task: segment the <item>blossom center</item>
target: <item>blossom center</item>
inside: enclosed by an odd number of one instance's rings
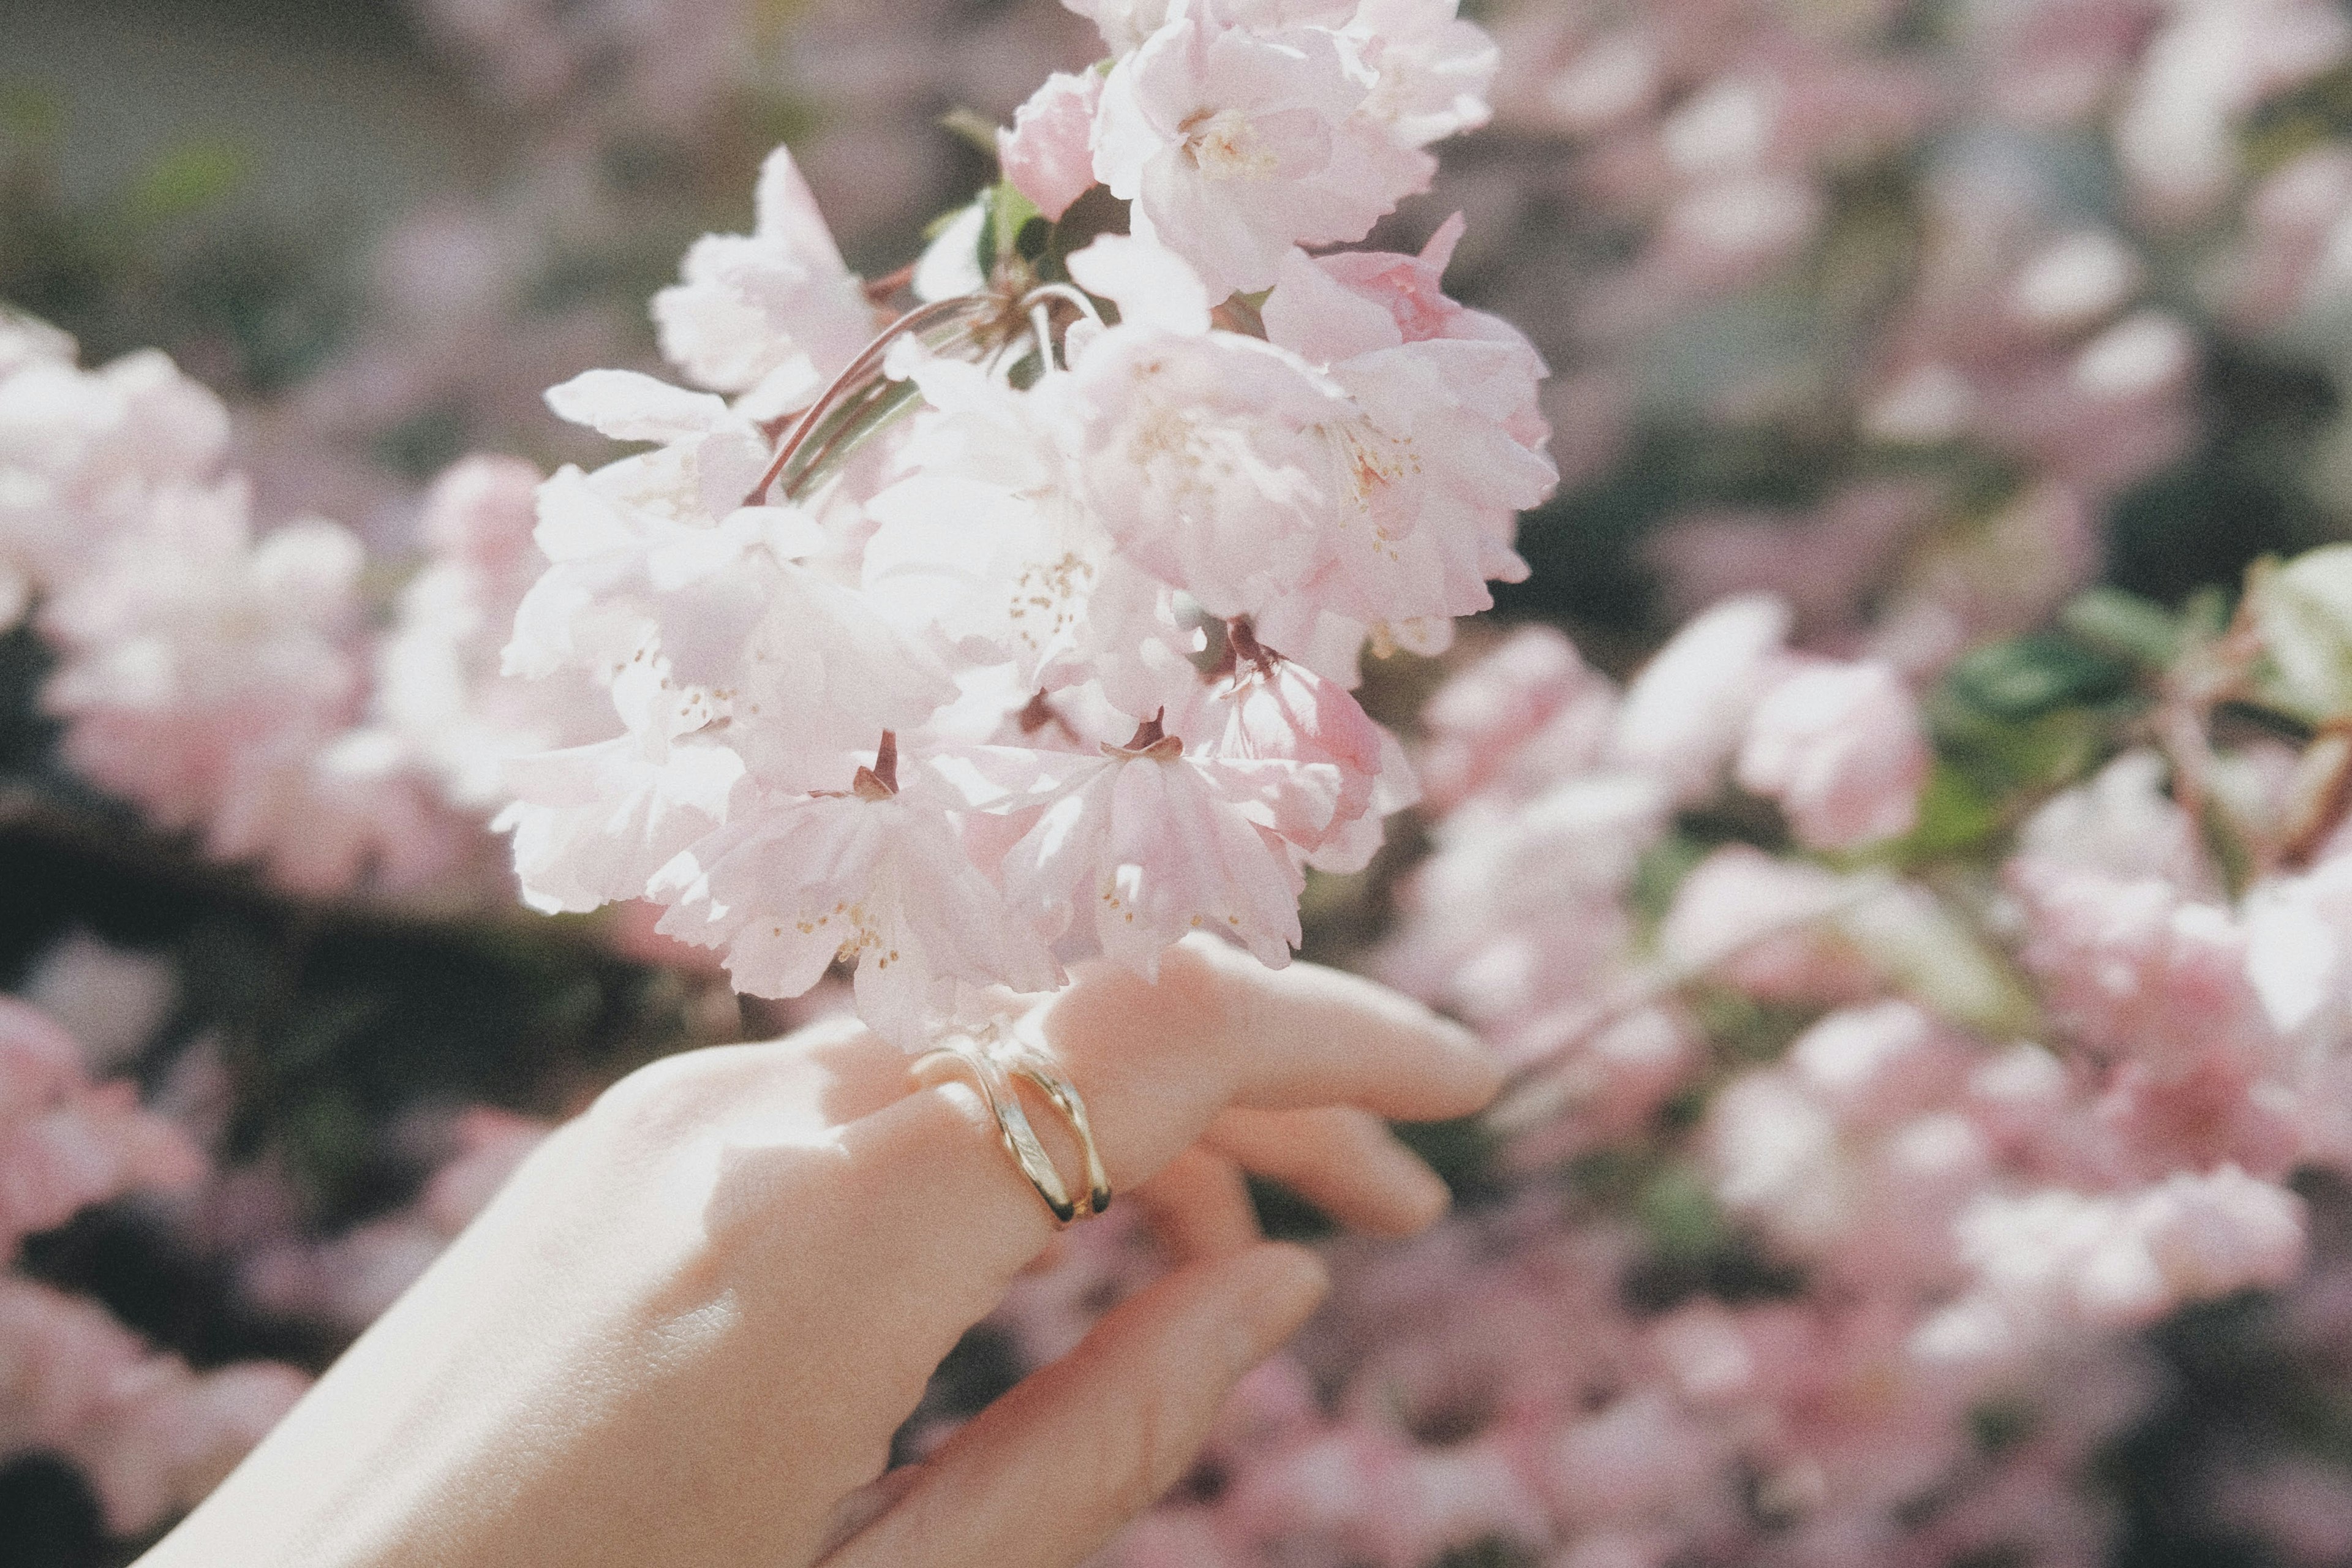
[[[1034,562],[1024,564],[1015,581],[1007,616],[1016,637],[1032,650],[1042,649],[1048,641],[1065,632],[1077,618],[1079,600],[1094,576],[1094,564],[1074,552],[1067,552],[1052,563]]]
[[[1188,160],[1206,176],[1214,179],[1259,177],[1273,173],[1280,161],[1272,150],[1265,146],[1250,119],[1236,110],[1200,110],[1181,122],[1178,129],[1185,134],[1181,147]]]

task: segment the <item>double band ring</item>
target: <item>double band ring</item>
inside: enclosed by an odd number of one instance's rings
[[[1111,1203],[1112,1194],[1081,1098],[1047,1056],[1037,1047],[992,1035],[987,1040],[959,1035],[916,1058],[912,1068],[919,1077],[938,1064],[960,1064],[971,1071],[998,1127],[1002,1142],[1061,1226],[1103,1212]],[[1086,1188],[1083,1203],[1076,1200],[1037,1135],[1018,1095],[1014,1079],[1024,1080],[1035,1088],[1066,1121],[1082,1153]]]

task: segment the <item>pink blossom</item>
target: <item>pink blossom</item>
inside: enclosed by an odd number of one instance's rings
[[[1104,78],[1092,70],[1076,74],[1055,72],[1017,110],[1012,129],[998,131],[998,156],[1006,178],[1050,221],[1058,221],[1072,204],[1096,183],[1090,142]]]
[[[1129,749],[1106,743],[1097,759],[1034,752],[1034,769],[1020,797],[1036,802],[1034,825],[1005,856],[1003,874],[1008,897],[1020,908],[1034,911],[1042,932],[1154,975],[1162,949],[1193,931],[1208,930],[1240,942],[1263,962],[1279,967],[1300,939],[1295,901],[1304,883],[1286,840],[1291,835],[1317,843],[1329,832],[1348,784],[1335,763],[1223,754],[1171,734]]]
[[[2352,284],[2352,153],[2329,142],[2299,153],[2265,176],[2246,205],[2248,233],[2234,261],[2231,306],[2238,319],[2253,329],[2284,327],[2341,299]]]
[[[2260,1065],[2276,1053],[2277,1042],[2247,972],[2247,937],[2227,907],[2185,900],[2172,886],[2153,879],[2124,879],[2026,860],[2012,863],[2010,879],[2023,900],[2029,915],[2022,960],[2045,984],[2053,1016],[2093,1049],[2142,1060],[2162,1075],[2185,1073],[2208,1061]]]
[[[300,1393],[304,1379],[289,1368],[247,1363],[198,1376],[175,1357],[154,1355],[101,1309],[14,1274],[0,1275],[0,1461],[35,1448],[60,1453],[80,1466],[98,1493],[109,1529],[121,1534],[142,1531],[196,1501],[259,1438]],[[23,1002],[0,997],[0,1248],[61,1224],[84,1207],[135,1190],[187,1186],[204,1173],[204,1157],[175,1124],[142,1109],[129,1082],[94,1086],[84,1077],[78,1047],[56,1024]]]
[[[70,338],[0,315],[0,621],[14,624],[32,590],[61,591],[88,569],[110,536],[142,521],[162,487],[209,485],[218,478],[229,435],[228,415],[217,398],[154,350],[132,353],[91,372],[77,368]]]
[[[2270,1022],[2282,1035],[2300,1037],[2340,1047],[2352,1025],[2352,855],[2336,854],[2303,874],[2270,878],[2250,890],[2245,900],[2246,974]]]
[[[1584,772],[1596,763],[1614,717],[1614,684],[1586,666],[1569,639],[1549,627],[1528,626],[1516,631],[1482,658],[1460,670],[1424,704],[1422,717],[1426,737],[1419,761],[1431,805],[1450,811],[1472,795],[1493,789],[1510,799],[1524,800],[1552,778]]]
[[[1416,871],[1404,900],[1417,918],[1391,956],[1390,977],[1410,990],[1491,1020],[1591,998],[1586,988],[1620,960],[1627,937],[1622,914],[1612,906],[1666,824],[1669,804],[1654,780],[1626,773],[1601,773],[1561,782],[1520,809],[1493,816],[1466,814],[1443,826],[1436,854]],[[1505,973],[1517,977],[1518,984],[1497,984]]]
[[[2073,1152],[2079,1167],[2113,1179],[2152,1181],[2173,1171],[2236,1166],[2266,1180],[2282,1180],[2306,1156],[2307,1116],[2293,1083],[2262,1076],[2251,1066],[2218,1054],[2188,1071],[2164,1070],[2137,1061],[2121,1068],[2091,1108],[2091,1121]]]
[[[2168,764],[2156,752],[2140,750],[2125,752],[2105,765],[2087,783],[2054,795],[2024,822],[2018,837],[2017,858],[2023,865],[2095,869],[2127,879],[2152,878],[2163,880],[2189,894],[2209,896],[2218,886],[2196,822],[2167,794]]]
[[[2352,29],[2337,11],[2305,0],[2270,0],[2266,3],[2179,6],[2149,43],[2115,129],[2119,161],[2157,217],[2174,224],[2191,221],[2210,212],[2228,190],[2237,172],[2234,123],[2265,96],[2328,70],[2352,50]]]
[[[142,1532],[194,1504],[264,1436],[303,1391],[306,1380],[290,1367],[250,1362],[196,1374],[176,1357],[154,1354],[98,1307],[21,1278],[0,1278],[0,1456],[42,1448],[64,1454],[81,1467],[98,1494],[108,1528],[120,1535]]]
[[[1685,875],[1659,931],[1659,947],[1675,964],[1690,970],[1713,970],[1744,990],[1765,1000],[1831,1003],[1857,1000],[1878,988],[1874,969],[1840,930],[1837,917],[1855,902],[1855,890],[1846,880],[1819,868],[1774,858],[1750,847],[1734,845],[1719,849]]]
[[[943,360],[912,360],[905,367],[930,406],[910,427],[898,453],[899,476],[865,505],[877,524],[862,555],[861,585],[893,625],[979,661],[1012,661],[1015,681],[1029,689],[1057,689],[1091,675],[1110,680],[1136,708],[1150,705],[1131,688],[1150,666],[1171,666],[1192,653],[1192,637],[1177,626],[1167,591],[1123,555],[1081,492],[1082,473],[1067,440],[1073,377],[1055,377],[1028,395],[992,382],[974,366]]]
[[[1328,427],[1346,428],[1355,412],[1344,391],[1297,357],[1264,342],[1222,331],[1181,333],[1123,322],[1089,342],[1073,367],[1074,385],[1086,403],[1075,430],[1082,494],[1111,538],[1151,574],[1192,595],[1213,615],[1252,614],[1306,584],[1328,558],[1342,498],[1325,489],[1331,464]]]
[[[1982,1189],[1992,1170],[1990,1145],[1968,1120],[1937,1105],[1935,1090],[1958,1087],[1966,1063],[1951,1046],[1922,1034],[1925,1021],[1896,1003],[1860,1017],[1833,1015],[1801,1043],[1811,1059],[1739,1079],[1716,1097],[1706,1138],[1719,1198],[1729,1209],[1755,1219],[1780,1244],[1844,1277],[1883,1281],[1891,1274],[1933,1280],[1946,1267],[1952,1220]]]
[[[47,1016],[79,1044],[85,1069],[100,1075],[123,1067],[149,1043],[172,1012],[180,989],[175,963],[163,954],[112,946],[77,926],[43,952],[20,989],[24,999]]]
[[[1612,1401],[1589,1416],[1566,1424],[1541,1459],[1540,1483],[1556,1515],[1586,1526],[1639,1527],[1669,1521],[1717,1487],[1725,1455],[1723,1443],[1656,1389],[1641,1389]]]
[[[0,996],[0,1241],[6,1244],[62,1224],[83,1207],[139,1188],[184,1186],[202,1173],[202,1157],[174,1125],[141,1109],[133,1087],[125,1081],[95,1087],[84,1075],[79,1048],[56,1023],[26,1003]]]
[[[525,902],[545,912],[590,910],[605,902],[644,894],[649,879],[683,850],[724,823],[751,790],[741,758],[730,748],[692,742],[677,744],[649,759],[629,736],[514,759],[501,775],[518,797],[492,824],[513,834],[515,866]]]
[[[1459,0],[1360,0],[1343,32],[1376,79],[1363,111],[1387,127],[1399,145],[1414,148],[1485,125],[1492,116],[1486,97],[1500,63],[1500,50],[1482,28],[1458,16]]]
[[[1294,251],[1263,310],[1269,339],[1324,370],[1355,402],[1355,418],[1325,426],[1332,469],[1321,489],[1341,499],[1343,524],[1332,559],[1307,591],[1317,609],[1396,628],[1424,621],[1435,631],[1397,636],[1424,652],[1443,646],[1452,618],[1491,605],[1485,581],[1522,579],[1528,567],[1510,548],[1517,512],[1544,500],[1558,477],[1549,462],[1514,434],[1514,421],[1530,416],[1542,365],[1531,348],[1507,327],[1492,337],[1453,335],[1407,339],[1386,298],[1345,287],[1320,265]],[[1280,606],[1269,606],[1260,630],[1278,644],[1291,645]]]
[[[1769,680],[1771,658],[1780,651],[1791,620],[1787,606],[1759,596],[1727,600],[1689,623],[1656,654],[1627,689],[1612,744],[1614,757],[1656,773],[1684,803],[1714,793]]]
[[[1133,206],[1132,232],[1175,250],[1202,273],[1213,297],[1271,286],[1290,246],[1355,242],[1402,196],[1425,188],[1433,164],[1425,154],[1396,145],[1363,108],[1369,92],[1339,37],[1318,28],[1296,28],[1264,36],[1179,9],[1131,55],[1117,63],[1105,84],[1093,142],[1095,176]]]
[[[395,748],[346,730],[360,714],[364,676],[355,653],[361,547],[349,531],[326,521],[298,523],[254,539],[241,484],[161,491],[142,523],[111,538],[91,571],[46,605],[41,625],[62,656],[42,695],[46,708],[68,720],[64,755],[94,784],[133,801],[164,828],[200,830],[215,857],[266,861],[282,883],[309,890],[338,889],[369,872],[389,885],[415,885],[445,868],[456,838]]]
[[[1849,848],[1905,833],[1914,825],[1931,761],[1916,706],[1906,688],[1885,663],[1805,664],[1772,685],[1757,708],[1738,759],[1737,775],[1743,787],[1779,802],[1801,843],[1820,849]]]
[[[519,459],[472,457],[440,475],[427,494],[419,526],[433,557],[401,594],[395,626],[377,647],[373,720],[436,774],[448,799],[462,807],[483,811],[506,800],[505,764],[521,754],[595,741],[612,727],[612,705],[583,674],[527,683],[500,674],[499,662],[524,594],[548,563],[533,542],[539,471]]]
[[[860,1015],[879,1033],[913,1052],[928,1046],[932,1019],[955,1014],[959,982],[977,987],[1003,984],[1020,991],[1049,991],[1060,979],[1055,963],[955,842],[951,823],[935,795],[904,794],[865,774],[849,793],[764,803],[759,812],[697,840],[650,879],[648,894],[673,907],[658,927],[665,935],[724,951],[737,989],[759,995],[793,996],[809,989],[836,960],[853,968]]]
[[[2140,1326],[2183,1302],[2210,1299],[2244,1289],[2282,1284],[2300,1268],[2304,1252],[2303,1205],[2294,1194],[2225,1165],[2207,1174],[2182,1173],[2137,1193],[2095,1196],[2053,1188],[2016,1197],[1986,1196],[1963,1215],[1958,1226],[1960,1255],[2000,1310],[2038,1320],[2109,1328]]]
[[[706,236],[687,253],[681,283],[661,291],[652,304],[666,358],[698,383],[721,392],[743,394],[746,406],[761,418],[803,405],[864,347],[876,327],[856,277],[849,273],[789,151],[779,147],[763,164],[756,197],[757,224],[751,236]]]

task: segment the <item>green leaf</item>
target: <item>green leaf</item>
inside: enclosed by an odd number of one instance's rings
[[[1875,964],[1931,1011],[1993,1038],[2035,1034],[2040,1021],[2033,994],[1999,951],[1979,937],[1973,924],[1921,883],[1910,882],[1866,902],[1840,921],[1843,933]]]
[[[1052,226],[1036,270],[1041,280],[1067,280],[1066,258],[1105,234],[1127,234],[1129,221],[1129,205],[1114,196],[1104,186],[1096,185],[1082,195]]]
[[[2158,669],[2168,668],[2180,654],[2185,639],[2181,622],[2162,606],[2117,588],[2100,586],[2076,598],[2061,612],[2062,626],[2096,649]]]
[[[1972,848],[2000,829],[2005,815],[1998,798],[1948,762],[1938,759],[1919,798],[1918,820],[1912,832],[1895,846],[1893,858],[1900,865],[1943,858]]]
[[[1948,688],[1963,700],[1992,717],[2012,720],[2029,720],[2066,705],[2105,701],[2129,690],[2132,674],[2127,667],[2075,641],[2056,636],[2034,635],[1979,648],[1964,658],[1948,678]]]
[[[1635,1213],[1656,1252],[1669,1260],[1688,1261],[1703,1258],[1725,1247],[1729,1230],[1701,1173],[1693,1166],[1677,1163],[1658,1172],[1642,1190],[1635,1203]]]
[[[177,217],[219,203],[243,185],[254,163],[248,150],[228,141],[206,141],[188,143],[164,153],[132,186],[125,201],[129,215],[135,222],[152,223]]]
[[[1716,847],[1685,832],[1671,833],[1648,848],[1638,860],[1629,894],[1629,902],[1645,926],[1654,926],[1671,909],[1675,891],[1685,876]]]
[[[919,232],[922,238],[927,242],[936,241],[953,226],[963,219],[977,206],[982,205],[986,200],[984,195],[974,202],[938,214],[923,225]]]
[[[983,227],[980,260],[984,277],[994,274],[999,262],[1020,258],[1020,239],[1030,223],[1045,221],[1035,205],[1007,180],[998,182],[983,197],[989,217]]]

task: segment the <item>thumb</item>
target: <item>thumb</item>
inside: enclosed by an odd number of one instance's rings
[[[1005,1394],[949,1442],[885,1514],[823,1562],[827,1568],[1058,1568],[1082,1563],[1130,1518],[1150,1506],[1190,1468],[1234,1383],[1290,1337],[1328,1289],[1328,1275],[1314,1253],[1285,1244],[1265,1244],[1196,1262],[1167,1277],[1108,1313],[1076,1350]]]

